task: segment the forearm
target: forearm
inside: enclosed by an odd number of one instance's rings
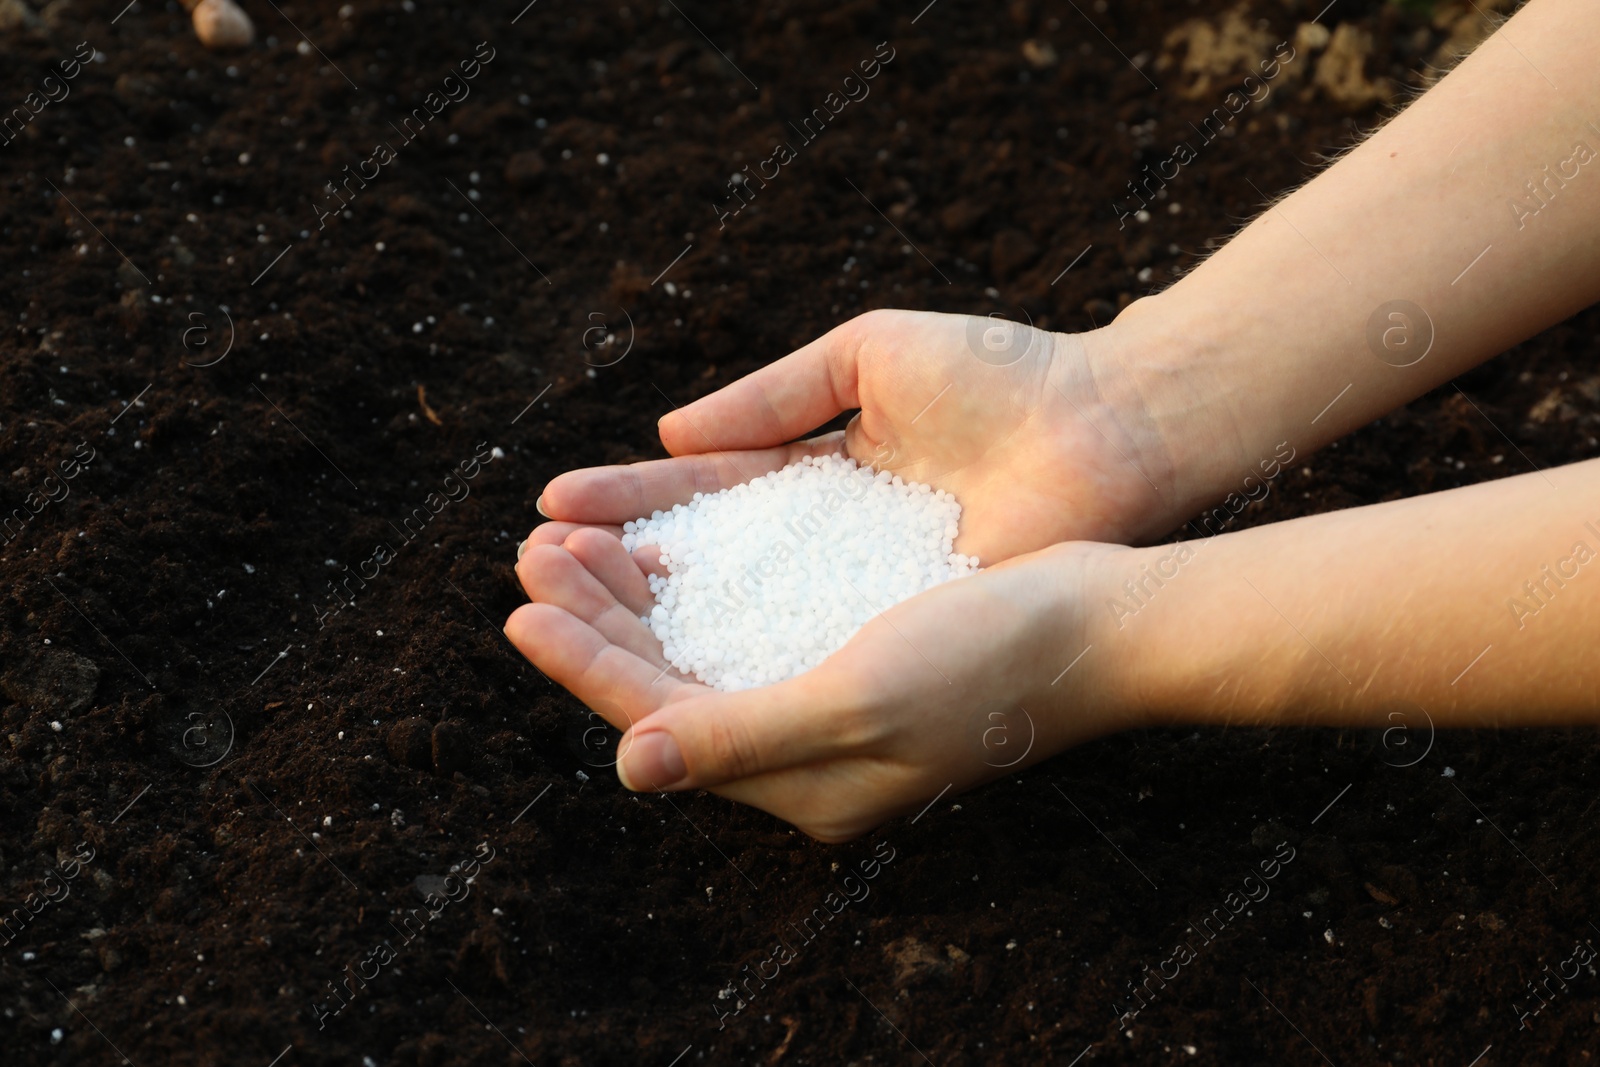
[[[1303,518],[1200,541],[1137,550],[1103,586],[1095,639],[1113,657],[1115,676],[1130,679],[1127,703],[1161,721],[1384,726],[1388,712],[1421,706],[1439,726],[1526,725],[1600,722],[1600,459],[1417,498]]]
[[[1133,304],[1116,323],[1117,343],[1107,351],[1165,429],[1174,483],[1164,487],[1166,530],[1230,490],[1283,440],[1304,454],[1439,384],[1600,298],[1600,75],[1586,42],[1600,35],[1600,8],[1590,0],[1534,0],[1416,103],[1307,185],[1263,213],[1206,262],[1165,292]],[[1394,320],[1375,311],[1401,299],[1422,310]],[[1369,322],[1375,323],[1381,359],[1369,341]]]

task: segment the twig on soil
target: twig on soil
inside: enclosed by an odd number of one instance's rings
[[[425,386],[419,384],[417,388],[418,401],[424,415],[431,423],[437,426],[442,426],[443,422],[437,413],[427,402],[425,392]]]

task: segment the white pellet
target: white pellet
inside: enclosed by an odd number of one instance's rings
[[[750,482],[712,494],[696,493],[691,502],[625,524],[622,542],[627,550],[656,545],[670,575],[648,579],[657,604],[641,619],[663,645],[664,655],[674,668],[718,689],[731,691],[775,683],[809,670],[841,647],[873,616],[938,584],[979,570],[977,558],[952,552],[962,508],[952,495],[836,456],[806,459]]]

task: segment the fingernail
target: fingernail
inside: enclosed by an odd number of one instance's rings
[[[542,516],[546,518],[551,518],[545,510],[542,503],[542,494],[536,501],[535,507],[537,512]]]
[[[687,778],[687,768],[677,744],[673,737],[664,730],[656,730],[633,738],[624,757],[618,764],[619,776],[626,787],[634,791],[667,789]]]
[[[520,561],[524,554],[528,545],[528,540],[526,539],[519,544],[517,551],[517,560]]]

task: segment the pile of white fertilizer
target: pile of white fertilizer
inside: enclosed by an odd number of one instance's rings
[[[732,691],[779,682],[810,669],[837,650],[876,614],[942,582],[978,571],[978,560],[952,551],[962,507],[950,494],[865,467],[839,456],[806,459],[742,485],[712,494],[695,493],[693,501],[624,525],[623,547],[659,546],[668,577],[649,577],[657,604],[643,620],[663,644],[665,657],[674,668],[718,689]]]

